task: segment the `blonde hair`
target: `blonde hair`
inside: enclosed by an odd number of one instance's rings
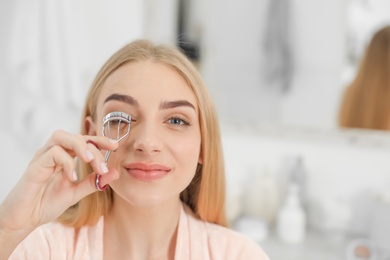
[[[203,220],[226,226],[225,207],[225,187],[224,166],[220,133],[216,112],[210,97],[200,75],[192,64],[178,49],[165,45],[156,45],[146,40],[137,40],[125,46],[116,52],[105,64],[98,73],[88,93],[82,117],[82,123],[81,134],[87,134],[85,118],[90,116],[96,121],[97,100],[105,80],[116,70],[125,63],[149,60],[165,64],[176,70],[182,76],[193,91],[197,99],[201,136],[201,143],[202,165],[198,165],[195,176],[190,184],[180,195],[181,200],[186,204]],[[105,192],[96,192],[84,198],[78,203],[67,210],[58,220],[64,224],[76,227],[96,224],[99,218],[110,210],[112,203],[112,191],[109,187]],[[90,165],[79,162],[79,167],[78,171],[82,179],[93,171]]]
[[[377,32],[371,40],[361,61],[358,72],[355,78],[345,91],[339,115],[339,124],[341,127],[360,128],[383,130],[390,130],[390,26],[386,26]]]

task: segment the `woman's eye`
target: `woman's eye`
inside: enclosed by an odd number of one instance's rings
[[[129,123],[121,120],[108,120],[104,126],[104,136],[109,137],[112,139],[118,140],[119,139],[127,134],[130,128]]]
[[[189,121],[188,123],[186,120],[176,117],[172,117],[174,118],[170,118],[168,121],[168,123],[176,125],[189,125]]]

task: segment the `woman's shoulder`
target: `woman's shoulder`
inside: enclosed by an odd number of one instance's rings
[[[195,233],[202,234],[201,236],[207,243],[210,253],[212,259],[250,259],[267,260],[269,259],[267,255],[257,243],[246,236],[232,229],[208,222],[202,220],[196,217],[192,212],[188,213],[190,225],[192,225],[192,230],[197,229]]]

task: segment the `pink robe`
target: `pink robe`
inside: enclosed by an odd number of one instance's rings
[[[203,221],[197,218],[188,207],[184,206],[181,211],[179,222],[176,247],[175,252],[175,259],[179,260],[186,259],[200,260],[201,259],[243,259],[270,260],[259,245],[243,235],[230,229]],[[103,256],[103,230],[104,220],[102,216],[97,225],[92,227],[86,226],[80,229],[77,239],[74,228],[65,226],[56,222],[49,223],[42,226],[33,231],[15,250],[9,259],[77,259],[87,259],[100,260]]]

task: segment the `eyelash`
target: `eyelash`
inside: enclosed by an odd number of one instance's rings
[[[181,122],[178,124],[174,124],[177,125],[185,125],[187,126],[191,124],[186,120],[180,117],[176,116],[174,117],[172,117],[168,119],[168,122],[171,122],[173,120],[178,120]]]
[[[178,116],[174,116],[170,118],[166,121],[170,122],[170,123],[176,125],[183,125],[188,126],[191,124],[188,121],[181,117]],[[178,124],[177,124],[171,123],[171,121],[172,123],[172,120],[177,120],[181,122]],[[131,122],[137,122],[137,119],[132,116]]]

